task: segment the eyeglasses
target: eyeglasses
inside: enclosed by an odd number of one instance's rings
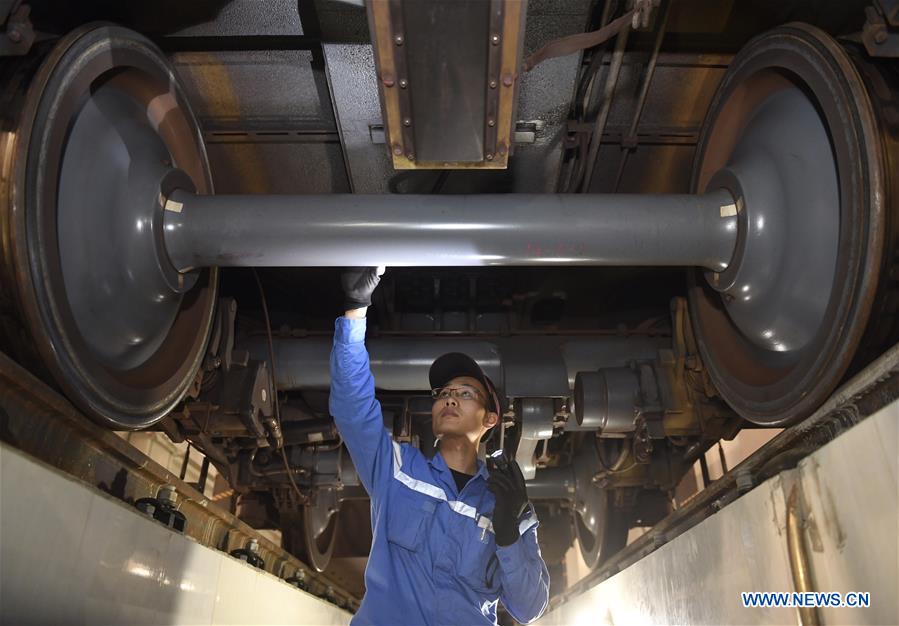
[[[431,395],[434,400],[445,400],[451,397],[457,400],[462,400],[471,401],[484,396],[480,391],[472,387],[464,386],[452,388],[449,387],[436,388],[431,391]]]

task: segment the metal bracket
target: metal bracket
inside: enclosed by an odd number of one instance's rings
[[[526,480],[535,478],[536,468],[535,453],[537,445],[541,440],[549,440],[553,434],[553,420],[556,413],[554,398],[540,398],[530,397],[521,399],[521,437],[516,452],[515,460],[519,465]]]
[[[31,8],[27,5],[21,4],[11,13],[6,21],[5,31],[0,38],[0,56],[21,56],[28,53],[35,40],[35,35],[32,24],[29,18]]]
[[[514,118],[524,37],[525,2],[521,0],[488,0],[462,8],[463,3],[441,3],[431,0],[433,7],[422,0],[372,0],[366,3],[375,58],[385,137],[395,169],[506,169],[514,144]],[[440,22],[434,15],[445,15],[447,8],[458,9],[458,19]],[[437,55],[444,68],[436,72],[428,64],[429,57]],[[371,132],[372,143],[381,143],[381,133]],[[465,108],[465,115],[457,115],[455,110]],[[486,47],[480,47],[481,37],[486,38]]]
[[[877,0],[876,4],[865,8],[866,18],[867,18],[862,30],[862,41],[868,54],[873,57],[899,58],[899,0]]]

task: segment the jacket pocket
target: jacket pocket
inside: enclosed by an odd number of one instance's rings
[[[500,587],[500,568],[498,558],[496,554],[496,544],[492,533],[486,532],[472,523],[465,534],[458,560],[458,568],[459,576],[469,588],[482,595],[490,597],[498,595]]]
[[[400,490],[392,493],[393,499],[389,507],[387,519],[387,538],[389,542],[409,550],[415,551],[419,549],[437,503],[434,499],[413,493],[407,494]]]

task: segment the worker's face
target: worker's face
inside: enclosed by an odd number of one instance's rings
[[[484,433],[497,423],[498,415],[486,408],[489,403],[486,389],[482,383],[476,379],[464,376],[455,378],[443,387],[447,390],[456,390],[456,393],[447,393],[445,397],[436,399],[432,406],[432,422],[434,434],[438,439],[447,436],[464,436],[476,445]]]

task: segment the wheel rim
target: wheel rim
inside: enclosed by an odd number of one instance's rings
[[[613,554],[623,547],[626,540],[628,528],[622,519],[617,519],[615,510],[611,505],[611,490],[599,488],[593,480],[594,475],[600,466],[594,442],[587,440],[573,459],[573,468],[575,476],[577,500],[573,510],[575,535],[577,539],[582,558],[589,569],[594,569]]]
[[[285,548],[317,571],[324,572],[329,566],[339,534],[338,524],[340,515],[337,496],[333,489],[321,488],[315,494],[314,503],[302,507],[300,511],[281,511],[281,522]]]
[[[303,507],[303,519],[305,554],[308,564],[320,572],[324,572],[330,563],[336,541],[337,534],[338,514],[321,505]]]
[[[203,358],[216,297],[217,273],[213,268],[185,278],[164,267],[156,267],[157,283],[174,282],[167,298],[154,302],[162,291],[153,292],[146,282],[136,281],[129,292],[126,278],[133,267],[95,277],[93,273],[110,257],[95,256],[92,264],[83,253],[91,248],[114,247],[122,230],[98,230],[93,236],[82,224],[101,223],[104,216],[128,223],[136,216],[121,204],[105,200],[92,203],[71,201],[73,189],[94,182],[79,180],[88,171],[75,153],[67,154],[69,131],[81,132],[78,122],[96,94],[117,91],[120,103],[128,100],[133,111],[145,110],[143,140],[155,141],[156,156],[170,160],[174,174],[159,171],[160,176],[180,176],[178,186],[188,185],[203,194],[212,191],[207,159],[196,121],[164,55],[142,36],[115,26],[91,25],[69,34],[50,52],[30,86],[19,122],[14,187],[7,199],[11,220],[12,262],[21,312],[42,362],[70,398],[93,417],[116,429],[142,429],[161,419],[186,393]],[[157,258],[129,244],[121,252],[156,262]],[[107,297],[78,292],[93,285],[106,286]],[[150,205],[137,217],[153,228]],[[103,304],[107,308],[92,321],[90,311]],[[100,206],[105,214],[83,214]],[[72,147],[83,149],[87,144],[81,141]],[[126,340],[130,332],[134,340],[129,347]]]
[[[812,27],[789,25],[756,38],[735,58],[712,103],[697,150],[693,187],[695,192],[722,181],[715,174],[728,166],[728,161],[740,148],[741,134],[752,124],[753,114],[779,93],[804,99],[815,108],[827,130],[838,182],[838,209],[837,241],[827,244],[827,234],[815,243],[824,249],[814,263],[834,267],[818,272],[816,293],[825,282],[829,287],[824,298],[811,304],[812,313],[793,317],[794,332],[781,333],[788,340],[782,341],[774,327],[767,327],[764,318],[753,319],[752,309],[737,300],[726,303],[719,292],[725,289],[694,271],[689,291],[691,313],[701,354],[722,397],[744,417],[762,425],[783,425],[802,418],[823,402],[846,372],[868,323],[871,302],[878,283],[883,247],[884,220],[883,165],[879,151],[878,126],[863,83],[845,51],[832,38]],[[797,221],[815,219],[814,210],[785,216]],[[831,208],[820,212],[822,223],[832,219]]]

